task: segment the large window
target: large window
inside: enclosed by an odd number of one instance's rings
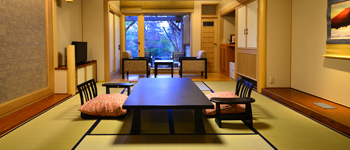
[[[155,60],[174,60],[176,68],[178,62],[178,58],[181,57],[190,56],[190,14],[186,14],[182,15],[144,15],[144,54],[148,57],[152,57],[152,63]],[[125,42],[126,50],[132,52],[133,57],[138,57],[140,48],[137,46],[140,46],[140,41],[138,38],[139,32],[138,20],[138,16],[125,16],[125,34],[126,38]]]
[[[189,39],[189,34],[184,29],[184,25],[189,26],[189,21],[186,22],[186,19],[189,20],[189,15],[146,15],[145,18],[145,30],[144,28],[145,36],[145,55],[151,56],[155,60],[174,60],[175,64],[178,62],[178,57],[181,56],[183,57],[186,56],[186,45],[189,45],[189,41],[185,41],[184,39]]]

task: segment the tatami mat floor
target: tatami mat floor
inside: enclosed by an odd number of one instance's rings
[[[350,149],[350,142],[349,138],[322,125],[254,91],[251,96],[257,100],[253,105],[254,129],[249,129],[240,121],[225,121],[223,128],[218,128],[211,118],[205,119],[207,135],[194,135],[187,120],[192,112],[184,111],[174,112],[174,118],[175,130],[182,134],[178,135],[169,135],[167,129],[168,125],[166,116],[161,117],[160,112],[145,112],[145,119],[142,127],[144,135],[129,135],[130,122],[128,116],[122,120],[84,120],[80,118],[80,112],[76,110],[80,107],[79,95],[75,95],[69,99],[28,122],[0,138],[0,149],[70,149],[74,148],[79,149],[116,149],[120,148],[127,149],[215,149],[306,149]],[[228,91],[234,91],[235,82],[231,81],[203,81],[213,92]],[[98,83],[98,87],[99,94],[105,93],[102,83]],[[120,93],[123,89],[113,89],[110,93]],[[209,93],[212,91],[206,91],[203,93]],[[157,117],[161,119],[153,119]]]

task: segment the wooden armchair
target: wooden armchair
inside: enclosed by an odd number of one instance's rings
[[[94,79],[92,79],[90,80],[85,82],[81,84],[77,85],[78,91],[80,96],[81,104],[82,106],[89,101],[95,99],[98,95],[96,83]],[[131,83],[107,83],[102,85],[106,87],[106,94],[100,95],[102,97],[111,95],[114,99],[115,98],[119,96],[124,98],[125,100],[127,97],[127,96],[120,94],[109,94],[109,89],[112,88],[128,88],[128,96],[130,93],[130,87],[134,85]],[[107,116],[91,115],[81,112],[81,118],[86,119],[109,119],[120,118],[126,115],[120,116]],[[112,100],[110,101],[114,103],[114,101]]]
[[[149,77],[150,73],[151,63],[150,65],[151,59],[150,57],[132,57],[132,55],[130,51],[124,51],[122,57],[123,55],[122,64],[122,78],[124,79],[125,72],[126,73],[128,78],[129,73],[142,74],[146,74],[147,77]]]
[[[216,103],[216,110],[215,121],[221,129],[221,120],[241,120],[247,125],[252,128],[253,126],[253,121],[251,103],[255,102],[255,99],[254,99],[250,97],[253,86],[254,85],[250,83],[247,81],[242,80],[244,79],[239,79],[237,83],[236,88],[235,94],[240,97],[234,98],[213,97],[209,100]],[[220,105],[222,104],[245,104],[245,111],[240,113],[228,114],[222,114],[221,112]]]
[[[205,78],[207,78],[207,52],[200,50],[197,57],[180,57],[179,60],[180,64],[179,73],[180,77],[182,77],[183,73],[201,73],[202,77],[204,72],[205,74]]]

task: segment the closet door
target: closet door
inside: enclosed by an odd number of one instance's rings
[[[246,47],[246,37],[245,33],[246,25],[246,6],[244,6],[239,8],[238,7],[238,11],[237,14],[238,12],[237,34],[237,46],[240,47]]]
[[[257,1],[255,1],[253,2],[248,4],[247,7],[247,29],[246,33],[247,37],[247,48],[257,48],[257,15],[258,5]]]

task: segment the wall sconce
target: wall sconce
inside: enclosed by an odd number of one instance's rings
[[[73,2],[75,1],[73,0],[66,0],[66,2],[74,3]]]

